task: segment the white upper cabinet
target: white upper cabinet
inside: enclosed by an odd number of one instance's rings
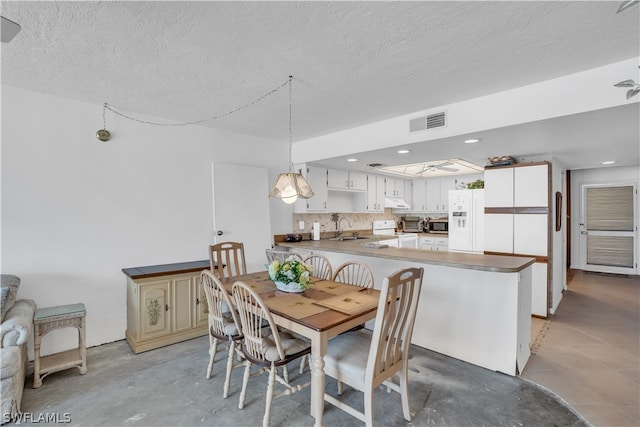
[[[314,193],[313,197],[309,199],[300,199],[296,202],[295,209],[295,213],[316,212],[320,212],[327,211],[328,194],[327,177],[327,169],[325,168],[313,166],[306,166],[306,178]]]
[[[548,164],[541,164],[528,167],[524,167],[514,168],[514,202],[513,206],[520,207],[546,207],[549,203],[549,187]]]
[[[412,210],[416,212],[425,212],[427,207],[426,203],[427,197],[426,179],[418,179],[413,182],[412,195]]]
[[[440,177],[438,178],[428,178],[426,181],[426,212],[448,212],[448,191],[455,189],[456,181],[456,177]]]
[[[366,173],[330,169],[329,168],[327,178],[327,188],[334,190],[367,191],[367,177]]]
[[[490,190],[485,192],[485,207],[514,207],[514,168],[498,168],[496,169],[487,169],[484,174],[485,188]]]
[[[386,177],[385,180],[385,195],[388,197],[392,197],[405,198],[405,182],[406,180],[398,178]]]
[[[367,197],[366,212],[384,212],[385,183],[385,177],[381,175],[369,174],[367,176]]]

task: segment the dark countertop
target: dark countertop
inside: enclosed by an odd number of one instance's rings
[[[122,270],[124,274],[133,279],[138,279],[143,278],[154,277],[171,274],[176,274],[201,271],[210,268],[210,260],[201,260],[199,261],[195,261],[148,266],[124,268]]]
[[[521,271],[535,262],[535,258],[454,252],[434,251],[419,249],[390,247],[386,248],[376,248],[362,247],[361,244],[365,242],[372,242],[383,239],[383,236],[376,236],[370,239],[347,241],[336,241],[326,240],[312,241],[304,240],[300,242],[279,242],[278,245],[288,247],[294,250],[297,248],[309,250],[334,252],[355,255],[360,255],[399,260],[467,269],[508,273]]]

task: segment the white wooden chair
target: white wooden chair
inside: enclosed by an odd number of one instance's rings
[[[218,342],[228,342],[228,353],[226,371],[226,375],[224,385],[223,397],[227,398],[228,394],[232,369],[242,366],[241,364],[234,365],[234,355],[242,356],[241,348],[241,344],[243,337],[241,333],[240,323],[236,311],[232,302],[224,287],[217,277],[212,274],[210,270],[205,270],[201,272],[201,278],[207,302],[208,310],[209,339],[210,343],[209,353],[210,355],[206,378],[211,378]]]
[[[333,275],[332,281],[368,288],[374,288],[374,278],[371,269],[364,263],[354,261],[350,261],[339,266]]]
[[[212,273],[222,279],[222,278],[247,274],[246,262],[243,242],[223,242],[209,246],[210,266]]]
[[[311,350],[310,343],[287,332],[279,332],[268,308],[258,294],[243,282],[239,281],[232,286],[232,293],[239,316],[244,337],[242,349],[246,361],[242,389],[239,402],[240,410],[244,407],[247,386],[249,377],[269,371],[268,389],[267,387],[265,413],[263,419],[263,427],[268,426],[270,414],[271,403],[274,398],[292,394],[308,386],[310,382],[294,386],[289,383],[286,373],[286,365],[294,360],[310,354]],[[276,381],[285,386],[286,390],[273,397],[274,381]],[[278,366],[284,368],[285,378],[281,377],[277,371]],[[253,364],[260,366],[259,370],[251,375],[251,368]],[[265,323],[269,327],[264,327]]]
[[[265,249],[265,253],[269,264],[275,260],[277,260],[281,262],[288,258],[288,257],[293,256],[302,261],[302,257],[298,253],[290,251],[283,251],[272,249]]]
[[[319,255],[311,255],[303,260],[304,263],[310,265],[312,268],[312,276],[320,279],[331,280],[333,274],[332,267],[329,261],[326,257]]]
[[[373,333],[354,332],[340,335],[329,341],[328,350],[325,360],[325,374],[356,389],[364,392],[364,412],[358,411],[337,398],[325,393],[325,400],[364,422],[369,426],[373,426],[374,415],[373,394],[375,388],[382,384],[395,391],[400,393],[404,418],[411,422],[408,391],[408,354],[422,282],[423,268],[408,268],[399,271],[384,279],[381,291]],[[392,377],[399,374],[399,384],[391,381]]]

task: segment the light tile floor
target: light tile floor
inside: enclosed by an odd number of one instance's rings
[[[532,355],[521,376],[541,385],[559,395],[594,426],[640,426],[640,279],[636,276],[618,276],[570,270],[568,274],[568,287],[555,315],[548,319],[532,318]]]

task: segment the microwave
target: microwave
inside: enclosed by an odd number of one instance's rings
[[[426,225],[426,232],[430,233],[441,234],[448,234],[448,218],[439,218],[437,219],[430,219],[427,221],[425,221]]]

